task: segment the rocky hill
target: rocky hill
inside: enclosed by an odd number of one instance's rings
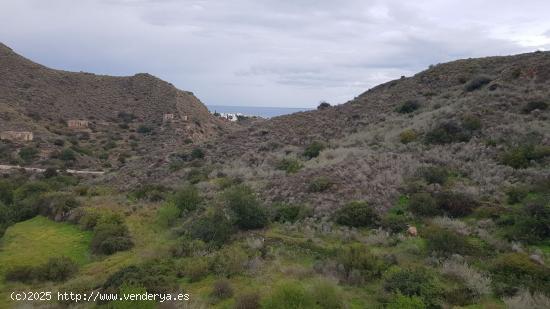
[[[175,144],[198,142],[213,137],[221,131],[224,124],[210,114],[205,106],[190,92],[179,90],[172,85],[148,74],[138,74],[128,77],[118,77],[54,70],[35,63],[17,54],[8,47],[0,43],[0,131],[33,132],[34,141],[19,146],[33,146],[39,150],[36,160],[44,166],[53,162],[46,162],[58,152],[70,149],[76,152],[74,164],[96,169],[105,166],[115,166],[118,159],[122,154],[120,161],[140,156],[139,150],[147,152],[148,148],[157,148]],[[14,151],[19,148],[11,144],[10,149]],[[131,149],[132,142],[137,145]]]
[[[279,117],[234,131],[229,131],[218,138],[207,141],[200,147],[206,153],[206,160],[185,162],[177,155],[146,175],[133,168],[126,168],[132,180],[143,182],[148,177],[154,180],[191,178],[203,172],[205,180],[227,175],[254,184],[266,200],[305,203],[324,210],[332,209],[350,200],[369,200],[383,209],[393,205],[408,179],[414,176],[418,169],[425,166],[443,166],[462,176],[455,189],[482,196],[491,195],[499,189],[520,179],[549,177],[547,148],[550,144],[549,108],[550,96],[550,52],[537,52],[523,55],[462,60],[434,66],[409,78],[403,77],[371,89],[349,102],[337,106]],[[541,154],[538,158],[520,158],[528,161],[521,169],[502,162],[504,157],[535,145]],[[303,154],[310,147],[315,148],[315,144],[320,144],[321,152],[314,159]],[[310,188],[315,181],[327,181],[329,189],[317,190]],[[188,148],[180,150],[181,155],[190,152]]]

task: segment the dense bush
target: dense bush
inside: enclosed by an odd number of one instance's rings
[[[425,217],[435,216],[441,213],[437,205],[437,201],[433,198],[431,194],[427,193],[414,193],[410,198],[408,204],[408,209],[416,215],[421,216],[427,216]]]
[[[428,144],[446,144],[458,142],[466,142],[470,140],[474,132],[463,127],[462,124],[458,124],[457,122],[450,120],[452,121],[446,121],[436,124],[431,130],[426,133],[425,138],[425,142]]]
[[[550,146],[538,145],[526,144],[528,145],[522,145],[510,148],[501,156],[501,163],[512,167],[516,169],[526,168],[531,166],[533,162],[541,162],[545,158],[550,156]]]
[[[293,223],[304,218],[309,217],[313,214],[313,210],[311,208],[304,205],[280,203],[281,204],[276,204],[272,206],[273,210],[273,221],[282,222],[289,222]]]
[[[409,100],[399,106],[396,110],[399,113],[411,113],[415,111],[420,108],[420,104],[418,101],[414,100]]]
[[[188,172],[187,177],[188,181],[192,184],[196,184],[200,182],[208,180],[208,172],[206,169],[200,168],[193,168]]]
[[[334,215],[335,221],[339,224],[348,226],[353,227],[375,227],[379,222],[379,217],[374,208],[365,201],[354,201],[347,204],[336,211]]]
[[[218,299],[225,299],[230,298],[232,297],[234,292],[231,283],[227,280],[223,279],[215,282],[214,282],[211,294],[214,297]]]
[[[526,104],[523,108],[522,111],[525,113],[529,113],[535,110],[544,110],[548,109],[548,103],[542,101],[534,100],[536,101],[531,101]]]
[[[262,308],[260,302],[260,296],[259,294],[255,292],[250,292],[252,293],[247,293],[239,295],[235,298],[235,302],[234,309],[257,309]]]
[[[303,168],[303,164],[298,160],[293,158],[284,158],[277,164],[276,168],[280,170],[286,171],[289,174],[295,173],[299,171],[299,170]]]
[[[415,130],[411,129],[406,129],[399,134],[399,139],[401,143],[406,144],[413,142],[418,139],[418,134]]]
[[[321,102],[318,106],[317,108],[318,110],[322,110],[327,109],[331,107],[331,104],[327,102]]]
[[[329,178],[324,176],[320,176],[311,180],[311,181],[308,188],[310,192],[323,192],[329,189],[333,184],[333,183]]]
[[[206,277],[209,273],[209,265],[207,260],[203,257],[193,257],[185,260],[181,266],[180,275],[184,276],[189,278],[191,282],[196,282],[201,280]]]
[[[120,216],[112,214],[113,215],[103,215],[98,221],[94,228],[91,243],[91,248],[94,253],[105,254],[112,254],[116,252],[130,249],[134,245],[128,230],[123,220]]]
[[[137,132],[141,134],[149,134],[153,132],[153,128],[149,126],[143,125],[141,125],[137,127]]]
[[[307,146],[303,153],[306,158],[311,159],[319,156],[320,152],[326,148],[325,144],[321,142],[317,141],[313,142]]]
[[[316,308],[315,300],[313,297],[299,282],[290,281],[288,282],[284,282],[275,287],[271,295],[262,301],[262,308],[267,309],[307,309]]]
[[[129,197],[138,200],[146,200],[152,202],[158,202],[164,200],[168,189],[161,185],[149,184],[145,184],[132,191],[129,195]]]
[[[33,146],[28,146],[23,148],[18,152],[19,156],[25,163],[29,163],[34,160],[38,156],[39,152],[37,148]]]
[[[254,192],[249,187],[242,185],[236,186],[227,189],[224,193],[225,202],[229,210],[231,211],[233,219],[238,227],[245,230],[263,228],[268,224],[268,217],[265,208],[261,206]]]
[[[319,280],[313,284],[311,291],[313,299],[315,300],[317,306],[321,309],[341,309],[346,308],[343,297],[339,288],[335,284],[330,281],[326,280]]]
[[[474,199],[471,195],[464,193],[455,192],[449,191],[444,191],[436,194],[437,205],[439,209],[449,216],[452,217],[463,217],[468,215],[472,213],[479,205],[478,201]]]
[[[201,148],[194,148],[191,152],[191,158],[194,159],[203,159],[205,157],[205,153],[204,152]]]
[[[529,192],[529,188],[526,186],[521,185],[517,186],[511,187],[506,190],[507,200],[508,204],[515,204],[519,203],[525,199],[528,196]]]
[[[355,245],[344,246],[339,252],[337,258],[339,273],[342,280],[350,284],[362,284],[366,281],[381,277],[379,276],[387,269],[387,265],[379,258],[370,253],[364,245],[360,244],[353,244]]]
[[[79,203],[76,199],[73,194],[64,192],[53,192],[49,193],[46,193],[41,196],[40,199],[39,213],[43,215],[53,219],[59,221],[66,218],[69,214],[69,212],[79,206]]]
[[[211,270],[216,274],[220,276],[231,277],[239,274],[243,272],[248,261],[248,256],[244,250],[237,246],[229,246],[231,247],[226,247],[219,251],[215,254],[211,263]]]
[[[67,257],[54,257],[49,259],[46,263],[38,266],[21,266],[10,269],[6,273],[6,281],[17,281],[26,283],[30,283],[34,281],[52,281],[59,282],[64,281],[75,275],[78,270],[78,267],[76,263]]]
[[[403,269],[395,268],[388,271],[385,275],[383,287],[387,292],[399,293],[405,296],[412,297],[419,297],[429,307],[436,308],[438,303],[439,304],[442,291],[438,285],[434,275],[424,268],[409,268]]]
[[[481,119],[479,117],[469,114],[462,116],[462,127],[467,130],[472,131],[477,131],[481,129],[482,127]]]
[[[199,207],[202,202],[202,198],[197,188],[191,185],[189,185],[177,191],[174,196],[173,201],[177,208],[180,209],[181,213],[185,214],[195,210]]]
[[[550,197],[546,196],[541,197],[534,200],[526,201],[523,205],[508,212],[498,221],[499,224],[505,227],[505,235],[508,239],[523,241],[529,243],[534,243],[545,240],[550,238]]]
[[[210,209],[191,222],[188,227],[188,231],[192,237],[217,246],[221,246],[230,238],[234,231],[234,229],[230,221],[221,209]]]
[[[125,267],[114,273],[102,284],[102,292],[109,293],[118,293],[123,286],[137,286],[145,288],[146,291],[150,293],[168,293],[176,291],[178,288],[176,273],[174,270],[174,265],[170,261],[158,260],[152,260],[140,265],[133,265]]]
[[[66,162],[71,161],[75,161],[76,159],[76,154],[72,149],[68,148],[66,148],[60,153],[59,158],[61,160]]]
[[[550,293],[550,270],[548,267],[537,264],[530,259],[529,256],[523,253],[508,253],[499,256],[490,263],[490,268],[494,289],[497,294],[510,296],[516,293],[519,289],[524,288],[528,289],[533,292],[538,291],[545,293]]]
[[[404,231],[408,228],[408,224],[411,220],[406,214],[402,213],[389,212],[381,219],[381,224],[384,229],[388,230],[393,233],[399,233]]]
[[[484,86],[488,84],[492,81],[492,79],[486,76],[477,76],[468,82],[464,87],[465,91],[470,92],[480,89]]]
[[[468,241],[467,238],[452,231],[434,226],[431,226],[422,231],[422,235],[426,240],[427,250],[430,252],[434,252],[439,255],[444,256],[450,256],[455,253],[463,255],[469,255],[476,252],[474,248]]]
[[[419,168],[417,172],[419,176],[423,178],[428,184],[438,184],[443,185],[447,180],[450,174],[447,168],[438,166],[427,166]]]

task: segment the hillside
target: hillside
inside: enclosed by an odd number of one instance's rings
[[[15,53],[7,46],[0,44],[0,104],[1,114],[0,131],[26,131],[34,133],[34,141],[28,145],[36,146],[39,151],[34,163],[46,166],[50,164],[57,165],[61,163],[43,162],[51,158],[52,153],[70,149],[76,151],[76,158],[74,164],[83,168],[103,168],[117,165],[116,160],[121,154],[128,159],[139,156],[151,147],[157,148],[172,144],[197,142],[217,135],[222,129],[223,123],[212,117],[205,106],[190,92],[178,90],[172,85],[148,74],[138,74],[128,77],[116,77],[83,73],[75,73],[51,69],[35,63]],[[69,120],[83,120],[87,122],[80,128],[70,128],[68,124]],[[131,141],[140,143],[131,149]]]
[[[190,151],[188,147],[173,154],[171,162],[166,162],[150,173],[148,178],[158,181],[192,177],[201,172],[213,177],[218,173],[230,175],[255,185],[265,199],[272,201],[289,201],[305,203],[319,209],[334,209],[351,199],[372,201],[379,207],[388,209],[399,195],[406,179],[412,177],[419,167],[432,165],[445,166],[467,176],[468,180],[461,184],[461,190],[474,191],[480,195],[491,195],[507,184],[512,184],[525,177],[548,177],[547,158],[536,161],[532,169],[518,170],[502,164],[501,159],[507,152],[527,144],[550,146],[549,111],[547,107],[550,100],[550,52],[539,52],[514,56],[463,60],[437,65],[412,77],[395,80],[368,90],[350,102],[325,109],[277,117],[236,131],[231,131],[200,146],[206,155],[206,161],[182,163],[181,155]],[[330,189],[323,192],[311,192],[307,186],[318,177],[325,177],[333,183]],[[317,158],[309,159],[302,155],[309,144],[321,142],[323,150]],[[130,183],[149,180],[130,166],[132,178],[124,178]],[[439,141],[426,142],[426,136],[440,131],[451,136]],[[301,167],[288,174],[281,165],[288,160]],[[411,104],[411,109],[397,110]],[[464,123],[470,123],[471,128],[464,128]],[[457,138],[461,134],[466,134],[468,138]],[[174,172],[174,166],[182,169]]]

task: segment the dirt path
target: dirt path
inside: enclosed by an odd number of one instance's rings
[[[41,173],[39,172],[43,172],[47,169],[37,168],[27,167],[23,167],[16,165],[0,165],[0,170],[21,169],[23,169],[27,171]],[[102,171],[95,171],[77,170],[67,169],[66,172],[72,174],[77,174],[98,175],[102,175],[106,173]]]

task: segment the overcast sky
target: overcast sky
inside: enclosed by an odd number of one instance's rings
[[[323,100],[341,104],[378,84],[404,75],[409,76],[433,64],[461,58],[510,54],[550,49],[550,0],[509,1],[505,0],[418,0],[414,1],[380,0],[97,0],[0,0],[0,40],[24,56],[53,68],[113,75],[132,75],[139,72],[148,72],[172,83],[181,89],[192,91],[206,104],[300,107],[313,107]]]

